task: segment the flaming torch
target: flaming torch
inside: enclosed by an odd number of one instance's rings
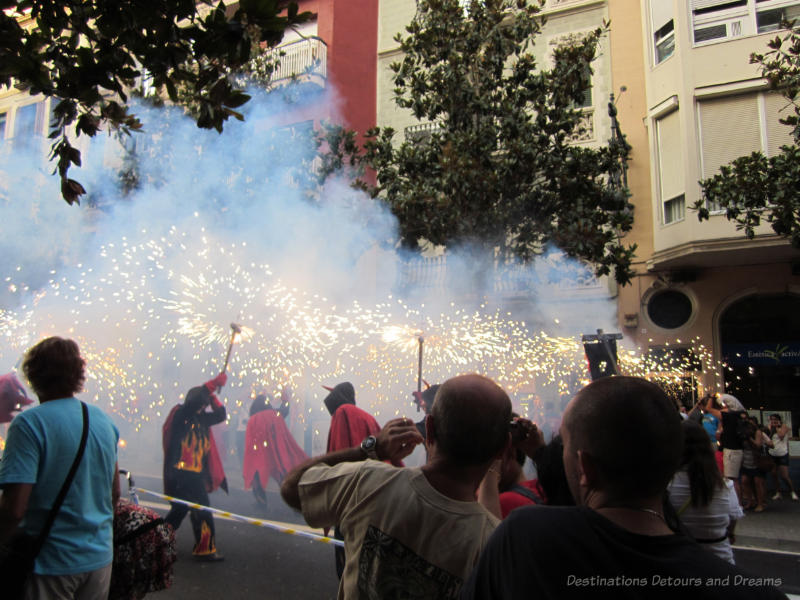
[[[423,383],[422,374],[423,352],[423,347],[424,339],[421,334],[418,338],[418,387],[417,392],[421,394],[422,388],[422,381]]]
[[[242,329],[240,325],[232,322],[230,325],[232,331],[231,335],[231,339],[228,348],[227,353],[222,371],[225,372],[227,369],[232,350],[236,335],[242,333]]]

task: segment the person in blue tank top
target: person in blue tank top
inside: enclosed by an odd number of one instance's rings
[[[716,416],[709,412],[704,412],[703,414],[701,423],[709,438],[715,451],[718,449],[718,443],[717,432],[719,427],[720,421]]]
[[[77,453],[83,429],[82,404],[74,395],[82,390],[85,379],[85,362],[75,341],[51,336],[31,348],[26,355],[22,368],[41,404],[17,415],[11,423],[0,467],[0,555],[10,539],[18,529],[35,536],[39,534]],[[119,432],[110,419],[97,407],[88,404],[89,431],[84,453],[71,485],[44,544],[35,561],[33,576],[27,582],[25,598],[72,599],[105,599],[108,595],[113,554],[113,508],[119,498],[120,490],[117,474],[117,447]]]

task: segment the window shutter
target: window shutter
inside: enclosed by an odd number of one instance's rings
[[[652,31],[655,32],[659,30],[670,21],[673,19],[672,1],[668,0],[650,0],[652,27]]]
[[[692,0],[692,10],[694,11],[730,4],[736,1],[734,0]]]
[[[721,166],[729,163],[735,159],[761,150],[760,123],[757,96],[752,94],[706,100],[700,103],[700,117],[703,177],[707,178],[716,174]]]
[[[784,118],[793,114],[793,108],[790,102],[780,94],[775,92],[765,94],[766,127],[767,131],[767,156],[774,156],[780,153],[780,147],[783,145],[793,145],[794,141],[791,134],[792,128],[779,122],[779,118]]]
[[[676,110],[656,122],[658,139],[659,167],[659,174],[661,197],[661,203],[679,195],[684,192],[684,173],[680,121],[680,112]]]

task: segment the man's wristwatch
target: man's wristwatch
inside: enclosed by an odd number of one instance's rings
[[[362,441],[361,446],[361,450],[365,453],[366,457],[371,459],[378,460],[377,449],[377,440],[375,436],[368,436]]]

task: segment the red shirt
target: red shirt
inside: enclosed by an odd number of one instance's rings
[[[500,502],[502,517],[505,518],[510,512],[518,507],[537,504],[533,500],[514,491],[507,491],[500,494],[499,498]],[[530,490],[542,499],[542,503],[546,503],[546,497],[542,488],[536,478],[531,480],[524,481],[518,484]]]

